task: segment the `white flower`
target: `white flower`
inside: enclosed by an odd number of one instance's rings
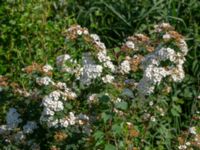
[[[185,145],[190,146],[192,144],[190,142],[186,142]]]
[[[70,111],[68,120],[70,125],[74,125],[76,120],[76,118],[73,112],[71,112]]]
[[[36,78],[36,83],[40,85],[49,85],[51,82],[53,85],[53,81],[51,79],[51,77],[50,79],[47,75],[46,77],[38,78],[40,77]]]
[[[78,115],[77,118],[79,124],[82,125],[85,123],[83,122],[88,122],[89,121],[89,117],[86,115],[81,113],[81,114]]]
[[[71,58],[70,55],[66,54],[62,55],[61,55],[56,58],[56,64],[59,66],[63,64],[63,63]]]
[[[58,119],[54,119],[56,120],[51,121],[53,120],[49,120],[47,123],[47,124],[49,128],[52,127],[58,128],[56,127],[60,126],[58,125],[59,123]]]
[[[57,88],[62,89],[66,89],[67,87],[66,83],[60,82],[59,81],[56,85]]]
[[[162,48],[158,50],[155,54],[159,56],[157,57],[161,60],[167,60],[168,59],[173,62],[175,60],[176,54],[174,50],[170,48]]]
[[[45,98],[42,102],[43,106],[45,106],[45,107],[50,109],[50,110],[58,112],[56,111],[60,111],[64,109],[63,102],[61,101],[55,101],[50,98]],[[49,113],[47,110],[49,109],[45,110],[48,112],[45,113],[53,114],[53,113],[49,111]]]
[[[182,52],[184,56],[188,53],[188,48],[186,43],[184,39],[181,39],[178,44],[180,49],[181,49],[181,53]]]
[[[103,82],[106,83],[112,83],[114,79],[115,78],[111,75],[107,75],[104,77],[102,77]]]
[[[88,30],[85,29],[83,32],[83,34],[88,35],[89,34]]]
[[[33,133],[33,130],[38,128],[37,123],[33,121],[28,121],[26,125],[23,126],[23,131],[26,135],[27,134]]]
[[[170,34],[167,33],[163,35],[164,42],[165,41],[167,41],[171,39],[171,38]]]
[[[189,129],[189,133],[196,135],[197,133],[196,132],[196,128],[194,127],[190,127]]]
[[[106,48],[105,44],[99,41],[96,41],[95,43],[101,50],[105,50]]]
[[[106,61],[105,63],[104,61],[104,66],[110,69],[112,71],[110,72],[115,72],[115,68],[114,64],[110,61]]]
[[[187,146],[185,145],[182,145],[178,146],[178,148],[179,150],[183,150],[187,149]]]
[[[150,101],[149,104],[149,106],[153,106],[154,102],[153,104],[153,101]]]
[[[48,64],[42,67],[42,68],[44,72],[48,72],[54,69],[53,68],[51,65]]]
[[[65,128],[69,126],[69,122],[68,119],[64,118],[65,119],[60,119],[60,123],[61,127],[65,127]]]
[[[50,93],[49,96],[51,98],[56,101],[59,100],[60,96],[61,98],[61,94],[60,91],[54,91]]]
[[[98,52],[97,56],[99,61],[104,64],[103,65],[103,66],[108,68],[111,69],[112,73],[113,72],[115,71],[115,67],[113,63],[112,64],[111,59],[108,55],[107,57],[107,53],[106,50],[100,50],[102,51]]]
[[[116,101],[117,102],[122,102],[122,99],[121,98],[117,98]]]
[[[98,35],[96,34],[90,34],[90,37],[95,41],[100,41],[100,39]]]
[[[121,64],[119,70],[120,68],[120,72],[123,74],[128,74],[130,70],[131,70],[129,61],[128,60],[124,60]]]
[[[97,54],[98,59],[100,62],[104,62],[111,59],[108,57],[107,56],[106,52],[107,54],[106,50],[101,50],[103,51],[99,51]]]
[[[18,124],[22,122],[22,119],[18,118],[20,117],[20,115],[15,108],[10,108],[6,116],[6,120],[8,129],[11,130],[18,127]]]
[[[135,49],[135,44],[131,41],[127,41],[125,44],[128,48],[133,49]]]
[[[95,78],[100,77],[103,69],[104,68],[100,65],[95,65],[87,64],[89,65],[85,65],[83,69],[82,75],[80,79],[82,83],[88,85],[90,84],[92,79],[97,79]]]
[[[4,134],[7,130],[7,125],[0,125],[0,134]]]
[[[93,94],[89,96],[88,101],[89,105],[91,103],[95,103],[97,100],[97,94]]]
[[[156,120],[155,116],[151,116],[150,120],[153,122],[157,121]]]
[[[50,109],[51,108],[45,107],[43,110],[42,115],[48,115],[52,116],[56,113]]]
[[[77,30],[77,34],[80,35],[82,35],[83,32],[81,30]]]

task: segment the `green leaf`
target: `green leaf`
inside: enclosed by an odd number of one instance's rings
[[[106,114],[104,111],[101,115],[102,118],[105,124],[109,119],[111,119],[112,116],[110,114]]]
[[[172,115],[177,117],[181,115],[180,114],[182,111],[180,106],[178,105],[173,105],[171,111]]]
[[[122,129],[120,125],[119,124],[115,124],[112,126],[112,130],[114,134],[121,134],[122,133]]]
[[[103,137],[104,139],[104,133],[101,131],[96,131],[93,136],[94,136],[95,140],[97,141],[95,145],[95,146],[99,146],[100,145],[104,142]]]
[[[115,107],[119,109],[126,110],[127,110],[128,106],[128,103],[126,102],[119,102],[115,104]]]
[[[105,95],[104,94],[101,98],[100,96],[100,101],[104,103],[106,103],[110,100],[109,96]]]
[[[115,47],[117,48],[114,48],[114,52],[116,53],[120,52],[120,48],[119,47]]]
[[[93,136],[94,136],[95,140],[99,140],[103,138],[104,137],[104,133],[101,131],[96,131]]]
[[[105,149],[103,150],[116,150],[115,146],[110,144],[106,144],[105,147]]]

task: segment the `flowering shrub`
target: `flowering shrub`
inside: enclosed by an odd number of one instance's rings
[[[56,54],[54,61],[44,65],[35,63],[22,69],[21,75],[23,78],[23,83],[6,82],[6,78],[1,77],[3,90],[12,93],[9,98],[13,100],[9,105],[5,119],[0,127],[0,135],[3,140],[2,145],[6,142],[6,147],[10,147],[14,149],[49,149],[53,150],[60,149],[104,149],[108,150],[117,149],[140,149],[147,148],[151,149],[150,144],[155,145],[159,150],[172,147],[171,140],[175,138],[178,133],[169,127],[172,122],[172,118],[180,115],[181,111],[180,105],[182,102],[180,98],[167,96],[173,91],[172,84],[175,82],[181,82],[185,76],[183,66],[188,50],[187,45],[182,35],[175,31],[173,27],[167,23],[162,23],[155,26],[150,37],[143,34],[135,34],[127,38],[119,49],[119,47],[107,50],[105,45],[96,34],[90,34],[88,30],[78,25],[74,25],[62,32],[65,37],[65,48]],[[190,142],[180,137],[175,144],[177,148],[182,149],[192,147],[199,147],[198,139],[200,132],[195,127],[191,127],[186,134],[191,135],[191,141],[194,134],[197,141]],[[196,117],[200,117],[197,112]],[[165,125],[161,124],[165,121]]]

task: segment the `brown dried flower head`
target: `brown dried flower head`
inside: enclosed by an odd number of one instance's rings
[[[37,63],[33,62],[32,64],[22,69],[24,71],[29,74],[33,73],[35,71],[42,72],[42,65],[41,65]]]
[[[132,57],[130,61],[131,70],[134,72],[136,72],[139,68],[139,66],[144,57],[141,55],[134,55],[133,59]]]
[[[179,42],[182,38],[183,40],[183,36],[177,32],[175,31],[170,31],[168,32],[170,36],[174,39],[175,39],[175,41]]]
[[[8,86],[8,81],[7,83],[8,78],[3,76],[0,76],[0,86],[4,87],[7,86]]]
[[[67,134],[63,132],[59,131],[55,133],[54,138],[57,142],[59,142],[63,141],[67,138]]]

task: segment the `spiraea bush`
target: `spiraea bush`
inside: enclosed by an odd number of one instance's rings
[[[3,77],[1,81],[7,83],[9,95],[12,102],[8,104],[8,111],[1,127],[1,132],[2,144],[5,143],[4,148],[9,147],[27,149],[116,149],[139,149],[147,147],[151,148],[156,147],[160,149],[175,147],[198,147],[198,141],[193,138],[198,138],[198,132],[194,126],[186,134],[189,136],[193,134],[196,136],[183,141],[180,145],[176,139],[178,133],[177,129],[170,128],[173,118],[180,116],[181,111],[180,104],[184,102],[176,97],[168,96],[173,92],[172,83],[176,82],[180,82],[184,79],[185,75],[183,67],[188,50],[187,45],[182,35],[175,31],[173,27],[167,23],[162,23],[155,26],[151,35],[135,34],[127,38],[120,48],[115,48],[108,51],[104,43],[102,43],[98,35],[89,33],[88,29],[77,25],[73,25],[67,29],[63,30],[62,34],[65,38],[64,44],[66,49],[61,50],[49,64],[39,64],[35,62],[28,66],[22,68],[20,73],[23,78],[23,83],[5,82]],[[193,144],[188,141],[194,140]]]
[[[200,148],[200,127],[199,78],[200,72],[198,44],[198,24],[195,20],[199,2],[191,1],[173,2],[153,1],[154,6],[150,8],[151,4],[145,0],[134,4],[125,0],[121,0],[117,3],[113,0],[109,2],[101,1],[64,1],[60,0],[52,1],[43,0],[30,2],[9,0],[2,3],[0,7],[0,75],[0,110],[0,149],[29,149],[38,150],[49,149],[53,150],[72,149],[98,149],[115,150],[131,149],[135,150],[196,149]],[[173,23],[177,20],[176,28],[167,23],[152,24],[163,20]],[[179,5],[178,12],[164,8],[166,2],[167,7]],[[181,15],[185,20],[178,18],[181,8],[186,8],[185,12]],[[187,18],[193,12],[194,21]],[[167,10],[175,16],[166,16]],[[190,25],[188,29],[182,28],[180,24],[185,26]],[[183,31],[183,36],[177,31]],[[189,9],[190,5],[193,9]]]

